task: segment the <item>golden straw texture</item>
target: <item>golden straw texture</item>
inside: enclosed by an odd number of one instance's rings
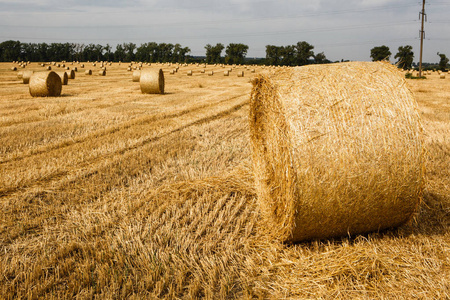
[[[62,85],[60,77],[53,71],[48,72],[37,72],[33,74],[30,78],[29,85],[29,89],[31,96],[36,97],[55,97],[61,95]]]
[[[139,82],[140,78],[141,72],[140,70],[135,70],[134,72],[133,70],[132,77],[132,81],[135,82]]]
[[[279,69],[257,77],[253,83],[250,112],[250,123],[253,164],[260,207],[268,232],[284,241],[290,242],[358,234],[398,226],[409,220],[420,202],[424,185],[424,157],[422,129],[415,101],[403,77],[396,67],[384,62],[353,62]]]
[[[22,76],[22,80],[23,84],[28,84],[29,82],[30,77],[31,77],[34,72],[35,71],[23,71]],[[19,76],[21,74],[18,74],[18,78]]]
[[[67,85],[68,83],[68,76],[66,72],[64,71],[60,72],[56,72],[57,76],[58,74],[61,80],[62,85]]]
[[[141,71],[140,84],[141,92],[145,94],[163,94],[164,92],[164,75],[162,69],[145,69]]]

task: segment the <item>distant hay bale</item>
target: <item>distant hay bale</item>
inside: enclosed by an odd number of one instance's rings
[[[205,69],[203,69],[202,68],[201,73],[205,73]]]
[[[134,72],[133,70],[132,77],[132,81],[135,82],[139,82],[141,74],[141,71],[139,70],[135,70]]]
[[[145,69],[141,71],[140,84],[141,92],[145,94],[163,94],[165,85],[164,79],[164,75],[162,69]]]
[[[68,78],[69,79],[75,79],[75,71],[73,70],[68,70],[66,71]]]
[[[417,105],[402,75],[395,66],[381,62],[353,62],[325,65],[319,65],[273,70],[254,78],[250,104],[250,131],[254,171],[259,204],[266,231],[288,242],[352,235],[395,227],[407,222],[418,207],[424,189],[424,160],[423,137],[420,117],[416,109]]]
[[[187,71],[187,76],[192,76],[193,73],[192,70],[188,70],[190,71]]]
[[[85,75],[92,75],[92,70],[88,69],[86,70],[85,71]]]
[[[70,67],[67,67],[64,69],[69,70],[70,70]]]
[[[175,72],[175,69],[171,70],[170,73],[171,75],[175,74],[176,70]]]
[[[23,84],[28,84],[30,79],[30,78],[34,72],[35,71],[23,71],[22,76],[22,80]]]
[[[17,71],[17,67],[12,67],[11,70],[13,71]]]
[[[101,70],[98,72],[99,76],[106,76],[106,71],[105,70]]]
[[[214,71],[210,71],[209,73],[208,71],[208,76],[213,76],[214,75]]]
[[[238,71],[237,73],[237,77],[244,77],[244,71]]]
[[[255,73],[255,69],[251,69],[250,71],[251,73]]]
[[[64,71],[62,72],[56,72],[56,73],[60,78],[62,85],[67,85],[68,83],[68,74]]]
[[[445,79],[446,75],[443,73],[440,74],[440,79]]]
[[[224,76],[229,76],[229,71],[227,70],[224,71]]]
[[[29,85],[29,90],[32,97],[56,97],[61,95],[62,85],[60,77],[53,71],[47,72],[37,72],[33,74],[30,78]]]
[[[51,70],[52,69],[51,66],[47,66],[46,69],[47,70]]]
[[[80,68],[84,68],[85,67],[83,63],[82,65],[81,63]]]
[[[17,74],[17,78],[19,79],[22,79],[23,77],[23,71],[19,71]]]
[[[132,69],[133,68],[129,67],[128,66],[127,71],[132,71]]]
[[[76,73],[78,71],[77,67],[74,67],[73,69]]]

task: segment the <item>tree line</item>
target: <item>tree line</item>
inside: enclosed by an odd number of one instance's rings
[[[204,57],[195,57],[190,55],[191,49],[178,44],[149,42],[138,46],[133,43],[126,43],[118,44],[113,52],[111,45],[69,43],[22,43],[18,41],[11,40],[0,43],[0,61],[63,61],[134,61],[157,62],[203,62],[210,63],[243,64],[247,63],[254,64],[289,66],[298,66],[310,64],[318,64],[331,63],[322,52],[315,54],[313,45],[305,41],[301,41],[293,45],[281,46],[267,45],[265,58],[251,60],[246,58],[249,46],[241,43],[231,43],[225,47],[221,42],[215,45],[206,44]],[[395,58],[399,67],[405,69],[411,69],[413,65],[414,52],[412,46],[408,45],[399,47]],[[392,54],[388,46],[383,45],[371,48],[370,55],[373,61],[388,60]],[[438,53],[440,60],[438,68],[445,70],[449,61],[445,54]],[[225,49],[225,56],[221,55]]]
[[[414,55],[413,48],[410,44],[405,46],[400,46],[394,58],[397,59],[397,63],[398,67],[405,70],[409,70],[413,68],[413,63]],[[383,45],[381,46],[377,46],[371,49],[370,57],[372,58],[372,61],[380,61],[384,60],[389,61],[390,57],[392,54],[388,46]],[[447,67],[449,60],[446,55],[438,52],[437,54],[440,58],[438,65],[432,64],[427,64],[428,66],[424,69],[438,69],[443,71],[447,69]]]

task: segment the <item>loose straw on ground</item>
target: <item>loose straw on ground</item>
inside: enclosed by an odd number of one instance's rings
[[[352,235],[394,227],[407,222],[418,207],[424,187],[424,157],[422,128],[415,101],[402,75],[395,66],[386,63],[354,62],[278,69],[257,77],[254,81],[251,97],[250,118],[251,142],[258,200],[267,231],[274,236],[288,242]]]
[[[29,85],[29,90],[32,97],[53,97],[60,96],[62,88],[61,78],[53,71],[47,72],[37,72],[33,74],[30,78]]]

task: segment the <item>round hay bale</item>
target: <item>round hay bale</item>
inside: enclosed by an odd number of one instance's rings
[[[13,71],[17,71],[17,67],[12,67],[11,70]]]
[[[440,79],[445,79],[446,75],[443,73],[440,74]]]
[[[240,71],[237,73],[237,77],[244,77],[244,71]]]
[[[47,70],[51,70],[52,69],[51,66],[47,66],[46,69]]]
[[[92,70],[88,69],[86,70],[85,71],[85,75],[92,75]]]
[[[208,76],[213,76],[214,75],[214,71],[210,71],[209,73],[208,71]]]
[[[64,69],[69,70],[70,70],[70,67],[67,67]]]
[[[82,65],[81,63],[80,68],[84,68],[85,67],[83,63]]]
[[[17,74],[17,78],[19,79],[22,79],[23,77],[23,71],[19,71]]]
[[[190,71],[187,71],[187,76],[192,76],[193,73],[192,70],[188,70]]]
[[[205,69],[203,69],[202,68],[201,73],[205,73]]]
[[[139,82],[141,74],[141,71],[140,70],[136,70],[134,71],[133,72],[132,77],[132,81],[135,82]]]
[[[132,69],[133,68],[129,67],[128,66],[127,71],[132,71]]]
[[[255,69],[251,69],[250,71],[251,73],[255,73]]]
[[[98,72],[99,76],[106,76],[106,71],[105,70],[101,70]]]
[[[23,71],[22,76],[22,80],[23,84],[28,84],[30,79],[30,78],[34,72],[35,71]],[[18,76],[19,78],[19,73]]]
[[[318,65],[274,70],[256,77],[253,82],[250,104],[250,126],[251,144],[258,201],[265,224],[263,230],[284,241],[290,242],[352,235],[391,228],[407,222],[418,207],[424,189],[424,160],[423,137],[420,117],[416,109],[417,104],[407,86],[404,78],[395,66],[381,62],[352,62],[326,65]]]
[[[78,71],[77,67],[74,67],[73,69],[76,73]]]
[[[162,69],[145,69],[141,71],[140,84],[141,92],[145,94],[163,94],[164,92],[164,75]]]
[[[73,70],[69,70],[67,71],[66,72],[69,80],[70,79],[75,79],[75,71]]]
[[[62,71],[64,72],[56,72],[56,73],[60,78],[62,85],[67,85],[68,83],[68,73],[67,75],[66,71]]]
[[[32,97],[56,97],[61,95],[62,85],[60,78],[55,72],[52,71],[48,72],[37,72],[33,74],[30,78],[29,85],[29,90]]]
[[[224,76],[229,76],[229,71],[227,70],[224,71]]]

